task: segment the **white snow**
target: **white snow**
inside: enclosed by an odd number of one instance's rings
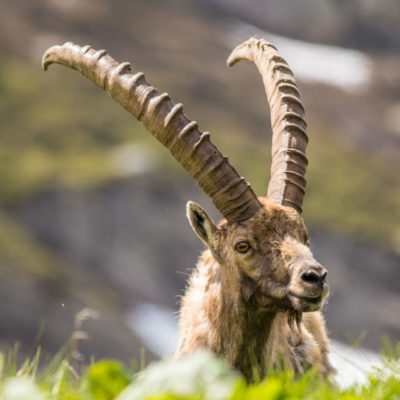
[[[290,67],[298,79],[313,83],[320,83],[338,87],[351,92],[359,92],[366,88],[371,78],[372,61],[367,55],[359,51],[332,46],[312,43],[285,37],[268,32],[251,25],[238,21],[234,21],[227,27],[227,35],[224,39],[225,43],[232,49],[239,44],[251,37],[254,36],[264,39],[276,46],[281,55],[286,59]]]
[[[379,354],[372,351],[361,348],[354,348],[348,345],[335,341],[331,341],[331,345],[329,358],[332,365],[333,365],[337,372],[335,376],[336,380],[343,389],[356,383],[363,385],[367,383],[368,374],[377,369],[383,369],[384,366]]]
[[[175,350],[178,336],[178,320],[176,315],[173,310],[163,306],[145,303],[138,303],[132,310],[127,317],[127,321],[128,325],[132,330],[152,352],[162,358],[171,356]]]

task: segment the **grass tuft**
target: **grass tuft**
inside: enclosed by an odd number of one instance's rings
[[[316,370],[311,370],[300,378],[295,378],[291,372],[285,371],[271,373],[266,380],[249,385],[222,361],[209,352],[203,351],[176,361],[169,360],[152,364],[144,370],[137,373],[117,360],[92,361],[89,365],[72,366],[71,362],[74,345],[70,341],[46,366],[40,362],[41,354],[40,347],[31,359],[27,359],[18,367],[17,362],[18,345],[6,353],[0,352],[0,398],[6,400],[79,400],[226,400],[297,400],[301,399],[320,400],[352,400],[375,399],[395,400],[400,398],[400,364],[397,352],[399,345],[391,351],[387,369],[374,371],[369,378],[368,383],[362,387],[355,385],[346,389],[340,389],[339,385],[320,378]]]

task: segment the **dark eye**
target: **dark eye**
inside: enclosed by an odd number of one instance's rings
[[[240,253],[247,253],[251,248],[250,244],[247,242],[244,241],[237,243],[234,249]]]

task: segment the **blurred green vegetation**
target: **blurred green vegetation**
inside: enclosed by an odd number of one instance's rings
[[[27,230],[4,213],[0,213],[0,261],[2,268],[2,277],[7,276],[7,273],[15,274],[16,269],[21,273],[20,278],[27,279],[34,278],[51,282],[56,281],[62,277],[63,273],[63,268],[59,256],[47,247],[42,244]]]
[[[83,90],[73,81],[61,73],[56,84],[43,90],[46,78],[39,68],[33,69],[31,65],[19,60],[1,57],[0,92],[2,130],[0,152],[0,179],[1,183],[0,194],[3,202],[8,203],[22,200],[50,185],[72,185],[95,184],[110,178],[111,172],[107,162],[107,155],[110,145],[123,140],[123,130],[110,116],[107,105],[102,101],[96,101],[99,97],[95,96],[90,89]],[[96,121],[92,120],[82,105],[93,99],[92,105],[97,111]],[[70,90],[80,94],[77,96],[69,96],[65,94]]]
[[[40,365],[40,351],[30,360],[26,360],[21,366],[17,366],[15,350],[9,353],[0,353],[0,397],[5,400],[29,399],[34,400],[50,399],[59,400],[131,400],[179,400],[248,400],[267,399],[276,400],[313,399],[318,400],[331,399],[362,400],[360,399],[395,400],[400,398],[400,387],[398,359],[392,359],[384,372],[377,370],[372,373],[364,386],[355,385],[345,389],[340,389],[335,382],[321,379],[314,369],[299,378],[294,378],[290,372],[272,372],[266,380],[249,385],[220,359],[207,352],[200,352],[176,361],[165,361],[150,365],[147,369],[135,374],[133,369],[125,366],[117,360],[104,360],[97,362],[92,362],[90,366],[77,366],[66,348],[52,360]]]
[[[310,144],[308,150],[309,165],[307,171],[307,186],[304,204],[304,217],[309,227],[323,228],[354,235],[361,239],[371,240],[389,249],[400,248],[400,225],[395,221],[400,221],[400,174],[395,173],[397,166],[393,160],[386,160],[363,153],[338,142],[334,134],[325,126],[320,126],[317,121],[311,121],[309,130]],[[231,161],[237,168],[251,183],[256,192],[261,196],[266,193],[271,158],[267,147],[255,142],[250,143],[239,131],[228,135],[221,134],[214,140],[225,153],[230,155]]]
[[[386,246],[398,249],[400,244],[400,227],[397,221],[400,221],[400,176],[397,172],[397,163],[392,160],[386,160],[381,157],[375,157],[370,153],[364,153],[354,148],[350,148],[334,140],[335,136],[327,127],[315,126],[310,133],[311,141],[309,151],[310,164],[307,178],[308,182],[305,206],[305,219],[317,225],[321,225],[376,242]],[[316,132],[324,132],[323,135]]]

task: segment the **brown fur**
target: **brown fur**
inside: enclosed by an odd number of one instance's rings
[[[213,226],[200,232],[193,227],[210,248],[204,251],[191,277],[181,304],[179,342],[175,357],[190,353],[200,348],[207,348],[224,358],[251,382],[255,367],[259,376],[264,377],[269,369],[285,366],[300,374],[310,366],[317,366],[325,377],[332,369],[328,360],[328,342],[324,319],[319,310],[328,292],[326,283],[321,291],[321,301],[317,304],[310,304],[290,295],[290,291],[314,296],[317,289],[306,284],[299,278],[299,274],[307,268],[317,266],[322,269],[313,257],[308,246],[308,234],[302,219],[295,210],[281,206],[268,199],[260,198],[263,208],[253,217],[244,222],[229,225],[224,221],[217,227]],[[240,254],[234,249],[237,242],[242,240],[249,242],[254,250],[249,254]]]

